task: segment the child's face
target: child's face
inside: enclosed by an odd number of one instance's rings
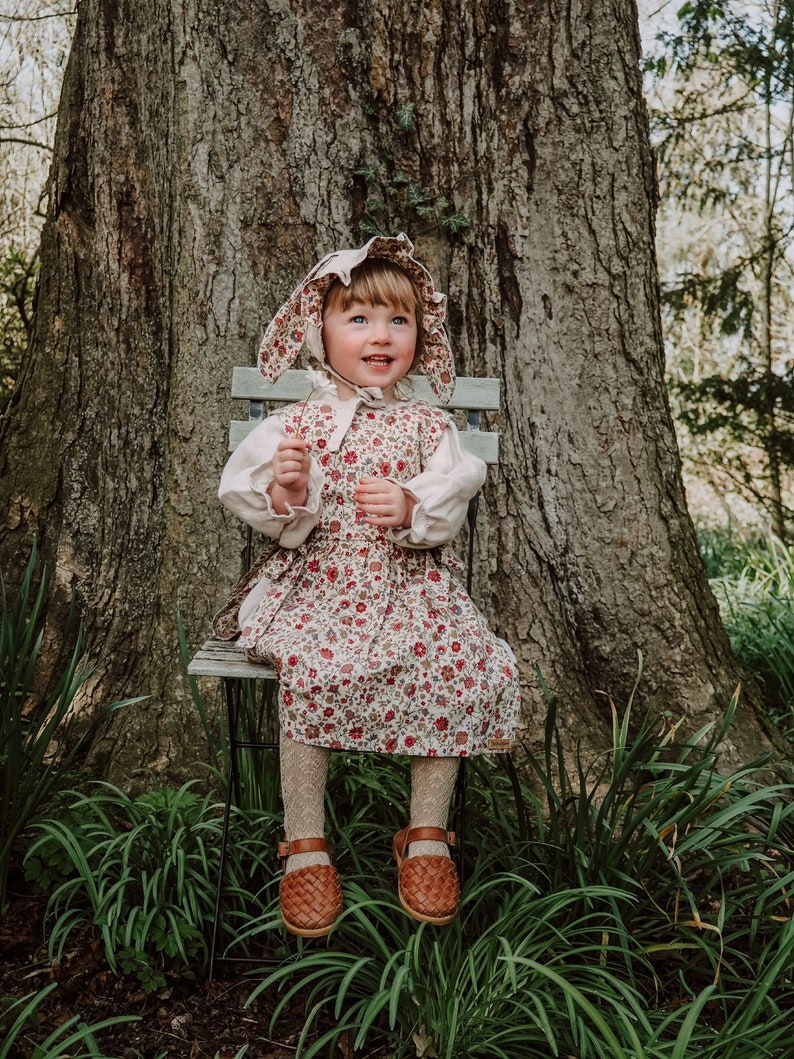
[[[323,311],[323,343],[328,363],[340,376],[360,387],[378,386],[386,394],[391,392],[394,385],[407,374],[414,360],[417,337],[417,326],[414,314],[394,304],[375,305],[368,302],[354,301],[346,310],[333,301]],[[344,385],[340,383],[340,396],[351,397],[354,391],[344,392]]]

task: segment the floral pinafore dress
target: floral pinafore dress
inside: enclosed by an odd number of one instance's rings
[[[359,407],[337,452],[327,445],[336,425],[333,407],[317,402],[283,409],[275,415],[287,435],[299,429],[324,473],[320,520],[301,546],[288,549],[276,546],[253,570],[215,621],[218,635],[230,635],[230,617],[257,579],[266,578],[267,587],[254,612],[247,617],[239,642],[249,656],[273,665],[279,676],[279,711],[282,733],[300,742],[330,748],[428,756],[463,756],[511,749],[520,706],[515,660],[509,647],[493,633],[458,581],[459,562],[447,547],[407,548],[358,518],[352,495],[361,476],[384,476],[405,484],[422,472],[450,421],[444,413],[420,401],[394,407]]]

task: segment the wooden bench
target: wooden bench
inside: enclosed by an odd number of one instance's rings
[[[211,942],[209,977],[213,978],[215,962],[230,958],[217,956],[217,945],[222,915],[222,903],[230,816],[233,797],[240,801],[239,751],[246,749],[278,749],[278,731],[276,709],[261,721],[266,731],[253,738],[240,737],[241,709],[249,681],[268,681],[275,686],[276,674],[269,666],[247,662],[235,642],[209,638],[194,655],[186,669],[190,677],[219,678],[223,683],[227,715],[229,754],[225,807],[213,930]],[[452,401],[444,406],[436,399],[425,376],[411,376],[415,396],[447,409],[458,419],[465,419],[465,423],[458,422],[463,447],[489,465],[498,463],[498,434],[481,430],[481,413],[499,409],[500,382],[493,378],[458,378]],[[237,367],[233,369],[232,398],[248,401],[248,419],[231,421],[228,450],[232,453],[249,433],[278,405],[302,401],[308,397],[310,388],[305,371],[289,370],[275,383],[266,383],[256,367]],[[474,532],[480,494],[469,501],[466,590],[471,594],[474,550]],[[253,561],[254,533],[248,528],[244,567],[249,569]],[[465,798],[465,767],[460,768],[456,800],[461,806]],[[465,841],[465,826],[462,817],[458,826],[458,848],[462,855]],[[267,701],[275,704],[275,693]]]

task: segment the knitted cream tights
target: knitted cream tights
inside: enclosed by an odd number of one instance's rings
[[[290,739],[281,739],[280,744],[281,785],[284,808],[284,828],[287,841],[324,836],[324,796],[330,750],[298,743]],[[411,827],[430,826],[445,828],[459,763],[457,758],[425,758],[413,757],[411,761]],[[314,852],[292,855],[287,862],[287,872],[316,863],[329,864],[328,855]],[[416,842],[409,847],[408,856],[425,854],[448,855],[446,844],[438,842]]]
[[[411,827],[428,826],[446,828],[450,802],[453,794],[459,763],[459,758],[436,758],[412,757],[411,762]],[[408,856],[416,856],[426,854],[448,856],[448,849],[445,843],[421,841],[409,845]]]
[[[324,836],[324,798],[330,750],[304,744],[282,737],[280,741],[280,763],[282,796],[284,805],[284,828],[287,841],[303,838],[316,838]],[[286,868],[287,872],[314,864],[330,864],[329,856],[325,853],[312,852],[293,855],[288,858]]]

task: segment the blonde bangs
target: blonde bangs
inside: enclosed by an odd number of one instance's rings
[[[380,259],[367,259],[352,270],[350,286],[346,285],[339,280],[334,281],[326,296],[325,305],[333,304],[346,311],[355,300],[374,305],[396,305],[408,312],[413,312],[417,309],[419,300],[415,286],[410,277],[398,266]]]

